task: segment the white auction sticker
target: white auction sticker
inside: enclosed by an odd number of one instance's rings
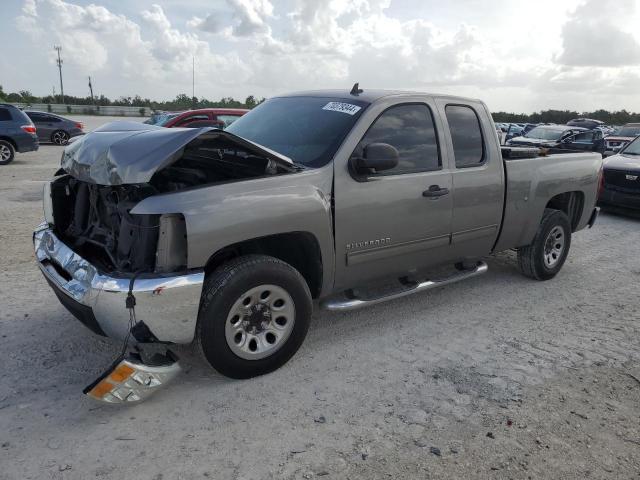
[[[348,114],[349,115],[353,115],[357,113],[362,108],[356,105],[340,102],[330,102],[324,106],[323,110],[335,111]]]

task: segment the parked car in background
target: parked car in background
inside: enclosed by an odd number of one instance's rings
[[[184,112],[169,112],[160,111],[152,113],[149,119],[146,120],[142,123],[153,125],[161,125],[165,123],[179,115]]]
[[[600,126],[604,125],[604,122],[598,120],[585,118],[578,118],[569,121],[566,125],[573,127],[580,127],[588,129],[593,129]]]
[[[199,109],[186,111],[167,119],[166,121],[155,124],[157,125],[169,128],[181,127],[185,128],[215,127],[224,129],[230,125],[236,120],[248,112],[248,109],[214,108],[208,108],[206,109]]]
[[[603,168],[603,183],[599,197],[599,204],[605,206],[615,206],[636,209],[640,210],[640,137],[636,137],[636,139],[627,144],[619,153],[606,159]]]
[[[16,151],[21,153],[38,150],[39,146],[38,138],[36,134],[36,127],[27,115],[15,106],[7,104],[0,104],[0,165],[5,165],[13,161]]]
[[[35,124],[37,131],[37,135],[40,142],[50,142],[59,145],[66,145],[70,139],[77,136],[84,135],[84,127],[83,123],[72,120],[53,114],[46,112],[24,110],[24,112],[31,120]]]
[[[507,145],[543,148],[550,150],[565,150],[568,144],[567,140],[574,139],[577,134],[589,132],[588,130],[578,127],[571,127],[564,125],[542,125],[534,128],[524,135],[514,138],[507,142]]]
[[[608,125],[602,125],[595,128],[598,129],[602,131],[604,136],[607,136],[612,134],[621,127],[616,127]]]
[[[513,124],[509,124],[506,133],[506,139],[507,141],[515,137],[521,136],[523,131],[523,126],[517,125],[519,124],[511,123]]]
[[[640,123],[629,123],[619,128],[611,135],[605,137],[605,156],[613,154],[620,150],[637,137],[640,136]]]

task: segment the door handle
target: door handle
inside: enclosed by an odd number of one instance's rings
[[[447,188],[442,188],[438,185],[431,185],[428,190],[425,190],[422,194],[423,197],[432,198],[437,198],[449,194],[449,189]]]

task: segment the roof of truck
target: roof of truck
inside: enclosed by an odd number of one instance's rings
[[[479,102],[480,100],[476,99],[444,94],[438,94],[415,91],[394,90],[372,89],[362,88],[362,92],[356,95],[351,94],[351,89],[335,89],[315,90],[294,92],[276,95],[276,97],[308,96],[317,97],[327,97],[349,99],[359,100],[372,103],[382,98],[392,96],[408,96],[423,95],[431,97],[447,98],[451,98],[465,102]]]

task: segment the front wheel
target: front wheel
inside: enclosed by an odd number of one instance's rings
[[[68,133],[64,131],[60,130],[55,132],[51,135],[51,140],[53,144],[64,146],[62,145],[67,145],[68,142],[70,137]]]
[[[562,211],[546,209],[539,227],[531,244],[518,250],[518,262],[520,270],[524,275],[537,280],[547,280],[553,278],[561,269],[568,255],[571,242],[571,226],[567,215]]]
[[[205,282],[198,320],[198,340],[205,358],[217,371],[228,377],[243,379],[268,373],[282,366],[296,353],[306,336],[312,311],[312,301],[308,286],[299,272],[288,264],[273,257],[261,255],[247,255],[232,260],[220,267],[208,276]]]
[[[11,143],[5,140],[0,140],[0,165],[6,165],[12,162],[15,156],[15,149]]]

